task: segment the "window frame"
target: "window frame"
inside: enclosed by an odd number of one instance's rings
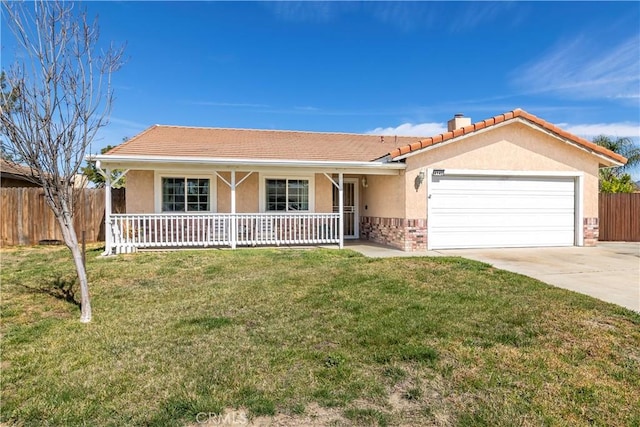
[[[154,196],[155,204],[154,208],[156,213],[186,215],[190,215],[202,213],[215,213],[217,210],[217,175],[185,173],[184,171],[155,172],[155,173],[155,186]],[[163,211],[163,188],[162,184],[163,178],[180,178],[185,180],[190,179],[205,179],[209,180],[209,210],[190,211],[186,210],[188,205],[186,190],[187,187],[185,183],[185,210],[181,211]]]
[[[297,174],[293,175],[283,174],[260,174],[259,207],[261,213],[287,214],[298,213],[311,213],[315,212],[315,174]],[[295,211],[285,210],[272,210],[274,211],[267,210],[267,204],[266,200],[267,194],[267,180],[286,180],[287,182],[286,188],[288,193],[288,181],[293,180],[301,180],[308,181],[308,210],[299,210]]]

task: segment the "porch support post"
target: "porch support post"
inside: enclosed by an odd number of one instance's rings
[[[238,219],[236,215],[236,188],[241,184],[254,172],[252,171],[247,173],[240,181],[236,181],[236,171],[231,169],[231,177],[230,182],[217,172],[215,172],[216,176],[224,182],[230,188],[231,194],[231,209],[230,207],[231,218],[229,226],[230,228],[230,245],[232,249],[235,249],[237,245],[237,241]]]
[[[231,227],[231,237],[230,241],[232,250],[236,248],[237,236],[237,225],[236,206],[236,171],[232,169],[231,174],[231,180],[230,184],[231,196],[231,212],[232,216]]]
[[[105,250],[103,256],[112,255],[112,226],[111,222],[112,206],[112,201],[111,190],[112,186],[111,177],[111,170],[107,168],[104,175],[105,181]]]
[[[343,196],[344,180],[343,173],[339,171],[338,177],[339,207],[339,248],[343,250],[344,244],[344,201]]]

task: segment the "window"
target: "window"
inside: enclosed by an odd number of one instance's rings
[[[266,211],[309,211],[309,180],[303,179],[266,179]]]
[[[163,177],[161,181],[162,191],[162,212],[186,212],[210,211],[210,180],[201,178],[167,177]]]

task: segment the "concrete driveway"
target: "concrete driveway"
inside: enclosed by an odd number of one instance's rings
[[[526,248],[500,249],[464,249],[435,251],[440,255],[459,256],[487,263],[499,268],[532,277],[552,285],[581,293],[640,312],[640,242],[599,242],[597,247]]]

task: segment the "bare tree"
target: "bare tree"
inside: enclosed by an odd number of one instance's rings
[[[15,36],[17,46],[16,61],[6,72],[5,82],[9,87],[9,93],[19,93],[11,104],[4,98],[0,104],[0,130],[7,139],[6,148],[12,156],[31,169],[31,178],[43,188],[47,204],[55,214],[66,245],[71,252],[78,276],[81,298],[81,322],[90,322],[92,317],[87,276],[73,223],[74,213],[74,194],[73,183],[91,142],[99,129],[107,125],[113,99],[111,75],[122,66],[123,49],[110,46],[101,49],[98,43],[99,35],[97,20],[89,21],[85,11],[74,10],[74,3],[59,1],[37,1],[28,3],[2,0],[3,17]]]

